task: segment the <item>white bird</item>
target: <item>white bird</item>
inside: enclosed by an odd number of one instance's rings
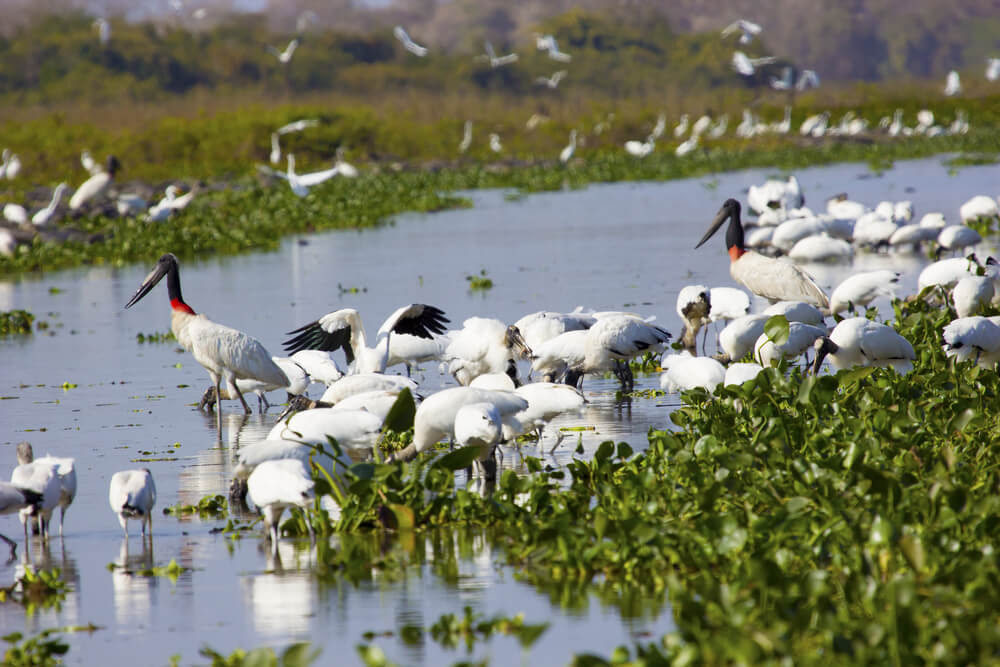
[[[365,410],[353,410],[333,408],[315,408],[294,413],[289,417],[276,423],[267,436],[267,441],[286,440],[306,447],[329,446],[328,438],[332,438],[342,450],[352,457],[361,456],[366,458],[370,456],[381,434],[382,418]]]
[[[539,311],[522,317],[514,325],[520,332],[528,347],[532,350],[543,343],[567,331],[580,330],[586,329],[593,325],[597,320],[594,316],[583,312],[562,313],[550,311]]]
[[[253,379],[280,386],[287,386],[289,382],[283,371],[274,362],[264,346],[256,339],[235,329],[213,322],[203,315],[197,314],[182,298],[177,258],[172,254],[168,253],[163,255],[124,308],[129,308],[143,298],[163,277],[167,277],[168,295],[171,306],[171,329],[178,343],[185,349],[207,370],[216,389],[216,404],[217,430],[221,435],[221,384],[225,382],[227,394],[238,396],[246,413],[250,414],[251,410],[235,383],[236,379]]]
[[[509,326],[497,319],[473,317],[463,321],[463,328],[449,333],[450,342],[445,350],[444,358],[448,365],[448,372],[462,385],[467,386],[475,377],[487,373],[497,373],[506,372],[509,362],[522,358],[530,358],[533,352],[516,326]]]
[[[882,296],[891,298],[895,296],[894,290],[899,281],[900,273],[889,270],[877,270],[853,275],[841,282],[834,290],[830,298],[830,314],[835,315],[846,310],[853,312],[856,307],[865,307],[875,299]]]
[[[950,225],[941,229],[937,237],[937,241],[940,247],[939,254],[941,250],[951,250],[956,251],[979,244],[982,240],[981,235],[975,230],[965,225]]]
[[[829,307],[828,297],[811,276],[793,264],[746,250],[743,241],[744,234],[740,216],[741,205],[734,199],[729,199],[723,205],[706,233],[695,247],[701,247],[728,219],[730,223],[726,235],[726,244],[731,261],[730,272],[732,278],[752,292],[771,301],[789,300],[794,301],[806,301],[822,308]]]
[[[749,44],[753,39],[757,35],[762,31],[762,27],[758,24],[744,19],[740,19],[725,27],[722,31],[722,36],[725,37],[738,32],[740,34],[739,41],[740,44]]]
[[[986,79],[990,81],[996,81],[1000,76],[1000,58],[995,58],[991,57],[986,59],[987,65],[985,75]]]
[[[765,332],[760,335],[754,346],[754,359],[765,368],[770,366],[782,359],[793,360],[807,352],[818,338],[825,336],[827,332],[825,328],[799,322],[789,322],[788,337],[784,342],[778,344],[771,340]]]
[[[972,361],[983,368],[993,369],[1000,358],[1000,327],[992,319],[978,316],[955,319],[943,328],[943,348],[947,357],[954,358],[958,361]]]
[[[995,295],[995,287],[991,276],[974,276],[970,275],[959,279],[952,291],[952,300],[959,318],[969,317],[975,315],[983,309],[990,305]]]
[[[744,76],[752,76],[755,72],[757,67],[761,65],[775,63],[776,57],[769,57],[749,58],[746,54],[741,51],[735,51],[733,55],[731,63],[734,69],[740,74]]]
[[[23,206],[13,203],[4,204],[3,211],[4,219],[11,223],[19,225],[28,223],[29,219],[27,211]]]
[[[496,68],[516,62],[519,56],[515,53],[511,53],[501,56],[496,56],[493,46],[489,41],[484,42],[485,56],[478,56],[478,58],[487,60],[492,68]]]
[[[395,37],[404,47],[409,52],[419,57],[424,57],[428,54],[428,49],[414,42],[402,26],[398,25],[393,28],[393,33]]]
[[[344,375],[333,359],[331,353],[315,350],[302,350],[290,356],[292,360],[304,369],[312,381],[329,386],[338,380]]]
[[[38,495],[42,499],[20,511],[20,520],[24,526],[26,541],[28,536],[28,522],[30,516],[37,519],[40,533],[43,539],[47,539],[49,535],[49,522],[54,509],[58,506],[61,494],[61,489],[58,473],[58,466],[51,463],[33,462],[23,462],[12,470],[10,482],[20,489],[32,492]]]
[[[542,76],[536,77],[535,81],[536,85],[543,85],[551,89],[556,89],[560,83],[567,74],[567,70],[560,70],[555,72],[549,77]]]
[[[51,221],[60,202],[64,193],[68,187],[66,183],[59,183],[55,189],[49,204],[35,213],[31,218],[31,222],[36,225],[44,225]]]
[[[315,321],[287,333],[293,337],[283,343],[284,347],[291,355],[306,348],[330,352],[343,348],[349,367],[349,373],[382,373],[389,365],[392,333],[407,334],[427,339],[445,331],[444,325],[449,322],[442,310],[428,304],[409,304],[396,310],[382,324],[378,331],[374,346],[369,347],[361,317],[357,310],[348,308],[328,313]]]
[[[315,499],[314,483],[304,462],[294,459],[264,461],[254,469],[247,481],[248,497],[261,513],[271,544],[272,554],[277,556],[280,518],[286,508],[299,508],[304,511]],[[312,541],[313,531],[308,515],[304,518]]]
[[[762,314],[755,314],[736,318],[725,327],[719,335],[719,345],[725,353],[730,361],[736,361],[746,356],[753,348],[755,343],[763,332],[766,323],[770,316]]]
[[[491,133],[489,136],[489,146],[492,151],[496,153],[500,153],[503,149],[499,135],[495,133]]]
[[[874,366],[891,367],[900,373],[906,373],[911,369],[915,354],[911,343],[889,326],[869,320],[863,317],[855,317],[842,320],[829,335],[817,339],[814,345],[817,354],[813,366],[814,373],[818,371],[827,355],[834,369],[839,370],[859,366]]]
[[[309,189],[326,181],[338,175],[340,170],[335,166],[325,170],[303,174],[297,174],[295,171],[295,158],[293,154],[287,154],[287,170],[285,174],[281,174],[281,172],[273,172],[277,175],[286,179],[293,193],[300,197],[304,197],[308,194]]]
[[[280,163],[281,155],[281,150],[279,140],[279,135],[276,131],[271,134],[271,150],[269,154],[269,160],[272,165],[276,165]]]
[[[566,164],[571,158],[576,148],[577,142],[577,132],[574,128],[570,133],[569,142],[565,148],[560,152],[559,159],[560,163]]]
[[[996,200],[991,197],[984,195],[976,195],[961,205],[959,212],[960,219],[963,223],[973,221],[980,219],[990,219],[1000,217],[1000,209]]]
[[[363,411],[369,413],[383,423],[388,414],[399,399],[399,392],[388,390],[375,390],[352,395],[338,402],[332,409],[336,411]]]
[[[544,428],[554,417],[565,414],[579,414],[587,402],[583,394],[577,388],[562,384],[543,382],[535,382],[520,386],[513,390],[515,394],[528,401],[528,407],[515,415],[515,419],[525,429],[535,428],[540,444]],[[557,446],[562,438],[561,433],[557,439]]]
[[[300,119],[286,124],[280,127],[276,131],[277,135],[281,135],[298,132],[302,131],[306,129],[318,126],[320,122],[318,119]]]
[[[17,456],[19,464],[33,463],[52,466],[55,470],[59,488],[59,496],[57,504],[60,508],[60,536],[62,536],[66,511],[75,498],[77,487],[77,478],[75,468],[75,460],[71,458],[59,458],[48,455],[35,460],[31,445],[26,442],[20,442],[17,447]]]
[[[345,178],[356,178],[359,174],[358,169],[344,159],[345,151],[345,147],[341,146],[336,149],[335,156],[334,168],[337,172],[337,174]]]
[[[111,27],[109,22],[103,18],[98,18],[94,20],[93,25],[97,30],[99,39],[101,46],[107,46],[111,38]]]
[[[284,51],[279,51],[274,47],[269,45],[266,47],[267,51],[276,57],[281,64],[288,64],[299,44],[299,39],[295,38],[289,42]]]
[[[762,314],[770,317],[776,315],[782,315],[790,322],[798,322],[820,326],[824,324],[824,313],[811,304],[803,301],[783,301],[774,304],[765,309]]]
[[[820,85],[820,79],[817,73],[811,69],[805,69],[800,74],[795,86],[796,90],[800,91],[804,91],[810,88],[818,88]]]
[[[854,255],[854,250],[850,243],[841,239],[832,238],[824,234],[816,234],[799,240],[788,252],[788,258],[798,261],[820,262],[848,258]]]
[[[944,91],[945,96],[954,96],[960,94],[962,90],[959,73],[955,70],[951,70],[947,75]]]
[[[188,206],[195,196],[195,192],[193,189],[182,195],[178,194],[182,191],[177,185],[171,184],[166,187],[163,199],[156,204],[150,207],[147,213],[147,219],[152,222],[161,222],[169,217],[173,212],[182,210]]]
[[[646,156],[652,152],[655,141],[650,137],[646,142],[641,142],[637,140],[630,140],[625,142],[624,147],[626,151],[632,156],[641,158]]]
[[[660,387],[665,391],[675,393],[686,391],[696,388],[702,388],[710,393],[714,392],[715,388],[725,380],[726,368],[716,360],[709,357],[698,357],[692,356],[688,353],[664,355],[661,361],[661,365],[666,371],[660,375]]]
[[[553,35],[549,34],[543,35],[536,33],[536,48],[542,51],[546,51],[551,59],[561,62],[568,62],[572,60],[571,55],[560,51],[556,40]]]
[[[829,120],[830,112],[822,112],[822,113],[807,117],[800,126],[799,130],[801,135],[806,136],[822,136],[826,129]]]
[[[650,140],[658,140],[664,133],[666,126],[666,114],[660,113],[656,122],[648,138]]]
[[[111,478],[109,493],[109,501],[111,508],[117,515],[126,538],[128,537],[127,526],[128,519],[137,519],[141,521],[143,537],[147,534],[147,525],[150,538],[152,537],[152,510],[156,501],[156,490],[152,475],[148,468],[143,468],[116,472]]]
[[[26,510],[34,512],[34,508],[42,502],[42,495],[33,491],[21,488],[9,482],[0,482],[0,515],[9,514]],[[0,533],[0,539],[7,543],[10,548],[10,559],[15,558],[16,542]]]
[[[673,133],[675,138],[679,138],[683,136],[688,131],[689,125],[689,118],[688,114],[682,114],[677,125],[674,127]]]
[[[741,385],[755,378],[764,369],[761,365],[754,362],[737,362],[731,364],[727,367],[724,382],[724,386],[737,385]]]
[[[566,332],[546,342],[536,350],[532,368],[552,380],[563,374],[565,383],[574,386],[584,374],[608,371],[613,371],[625,391],[632,391],[632,374],[628,364],[629,360],[648,351],[659,353],[669,341],[670,333],[634,315],[622,314],[613,314],[599,318],[597,322],[587,330]]]
[[[978,265],[975,261],[962,257],[957,257],[937,261],[930,264],[923,269],[918,277],[918,289],[922,291],[927,287],[939,285],[950,290],[959,280],[968,275],[977,275]]]
[[[471,120],[465,120],[463,131],[463,136],[458,148],[460,153],[465,153],[471,145],[472,137],[472,129],[473,125]]]
[[[335,406],[352,396],[373,391],[388,391],[398,395],[404,388],[415,394],[418,384],[412,379],[396,375],[387,375],[380,373],[363,373],[354,375],[347,375],[327,387],[320,399],[320,403]]]
[[[694,151],[699,146],[699,135],[694,134],[675,148],[675,155],[679,157],[685,156]]]
[[[770,179],[760,186],[752,185],[748,188],[747,201],[749,208],[761,215],[775,207],[786,212],[801,207],[804,201],[800,185],[796,177],[792,175],[785,181]]]
[[[460,409],[468,404],[487,403],[494,405],[503,422],[513,421],[516,414],[528,408],[529,404],[527,400],[509,391],[496,391],[467,387],[455,387],[440,391],[426,398],[417,409],[414,420],[414,431],[412,443],[405,448],[391,456],[390,460],[410,460],[446,437],[455,437],[456,418]]]
[[[236,385],[244,395],[252,393],[258,397],[258,409],[261,414],[271,406],[264,394],[280,389],[285,389],[289,398],[304,394],[311,380],[305,369],[290,357],[281,357],[275,356],[271,358],[282,371],[288,379],[288,385],[275,385],[255,379],[236,379]],[[216,403],[215,386],[210,386],[205,391],[199,404],[199,410],[207,407],[211,410]],[[223,400],[232,400],[236,398],[223,391]]]
[[[70,199],[69,206],[71,210],[77,210],[90,201],[97,200],[108,189],[120,167],[120,162],[112,154],[107,161],[106,168],[93,175],[76,190]]]
[[[728,115],[724,113],[708,131],[708,138],[717,139],[723,136],[727,130],[728,122]]]

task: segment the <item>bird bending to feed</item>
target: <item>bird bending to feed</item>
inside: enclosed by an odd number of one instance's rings
[[[912,362],[915,358],[914,350],[909,341],[889,326],[869,320],[863,317],[855,317],[842,320],[829,335],[817,338],[814,344],[816,356],[813,366],[814,374],[818,372],[825,358],[828,356],[835,371],[856,366],[874,366],[891,367],[900,373],[905,373],[912,369]]]
[[[0,481],[0,515],[24,511],[34,512],[36,507],[41,504],[43,499],[42,495],[29,489],[22,488],[12,483]],[[7,543],[10,549],[10,559],[14,559],[16,552],[16,542],[0,533],[0,539]]]
[[[71,458],[59,458],[48,455],[35,460],[32,446],[27,442],[20,442],[17,447],[17,457],[19,464],[34,463],[41,465],[48,465],[54,467],[59,487],[59,496],[57,504],[61,508],[60,521],[60,537],[63,532],[66,511],[75,498],[77,487],[77,478],[75,468],[75,460]]]
[[[315,484],[305,464],[299,459],[279,459],[265,461],[256,466],[247,481],[248,498],[261,512],[271,544],[272,554],[277,555],[280,518],[286,508],[300,508],[304,510],[315,498],[314,488]],[[307,516],[305,520],[311,541],[314,539],[311,523]]]
[[[445,360],[448,364],[448,372],[462,385],[466,386],[474,379],[480,375],[488,373],[502,373],[506,371],[511,360],[515,361],[520,358],[531,358],[532,352],[517,325],[508,326],[500,320],[489,318],[472,317],[464,321],[462,330],[449,332],[450,341],[444,353]]]
[[[156,500],[156,490],[152,475],[148,468],[143,468],[116,472],[111,479],[109,493],[109,502],[112,510],[118,515],[119,521],[126,538],[128,537],[127,526],[128,519],[139,519],[142,524],[142,535],[146,536],[148,527],[149,536],[152,537],[152,510]]]
[[[726,243],[731,262],[730,269],[731,277],[755,294],[771,301],[805,301],[821,308],[829,308],[829,299],[812,277],[800,268],[791,263],[762,255],[753,251],[747,251],[744,245],[744,232],[740,217],[741,205],[734,199],[728,199],[721,208],[705,234],[695,247],[700,247],[729,219],[729,224],[726,234]]]
[[[166,275],[171,310],[171,329],[179,344],[185,349],[208,371],[216,390],[216,404],[217,430],[221,435],[221,384],[225,382],[227,394],[239,398],[247,415],[252,412],[235,382],[238,379],[254,379],[269,385],[286,386],[290,383],[285,374],[258,340],[242,332],[211,321],[202,314],[197,314],[182,298],[177,258],[172,254],[168,253],[163,255],[124,308],[130,308],[145,296]]]
[[[287,333],[293,337],[283,343],[290,355],[309,348],[329,352],[343,348],[351,373],[383,372],[391,365],[391,352],[390,339],[393,333],[410,335],[428,339],[445,331],[444,325],[449,322],[442,310],[431,305],[415,303],[403,306],[390,315],[379,328],[375,345],[369,348],[360,315],[357,310],[348,308],[329,313],[315,321]],[[401,359],[393,363],[406,361]]]

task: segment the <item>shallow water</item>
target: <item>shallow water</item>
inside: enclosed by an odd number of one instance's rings
[[[662,599],[635,606],[606,604],[593,595],[539,590],[516,580],[481,536],[424,538],[389,546],[414,563],[397,578],[379,576],[356,585],[342,580],[319,583],[309,570],[310,551],[283,540],[280,564],[272,561],[257,532],[236,540],[209,531],[223,524],[155,515],[153,549],[145,548],[134,525],[127,543],[106,501],[109,478],[117,470],[148,465],[157,480],[159,508],[227,490],[237,448],[265,437],[279,410],[246,418],[226,404],[222,448],[216,445],[214,419],[195,410],[208,376],[192,357],[171,344],[137,344],[136,334],[168,331],[169,317],[163,286],[127,312],[121,309],[151,267],[134,266],[127,269],[91,268],[0,284],[0,310],[26,308],[51,326],[31,336],[0,339],[0,458],[13,468],[15,443],[29,439],[37,453],[76,457],[80,492],[68,514],[64,538],[31,545],[31,563],[61,568],[72,589],[59,611],[39,611],[29,618],[19,605],[0,605],[3,633],[93,622],[100,631],[70,636],[69,664],[114,663],[164,664],[176,653],[184,665],[199,661],[197,649],[206,644],[220,651],[309,640],[323,649],[323,662],[358,663],[355,650],[364,632],[393,630],[406,623],[429,626],[443,613],[460,614],[466,604],[484,615],[524,613],[527,623],[552,623],[526,657],[531,664],[560,664],[576,652],[609,653],[615,646],[672,629],[670,609]],[[285,240],[278,252],[181,264],[186,300],[214,319],[255,335],[277,354],[285,332],[339,307],[358,307],[371,331],[398,306],[415,300],[443,307],[455,326],[469,316],[484,315],[511,321],[536,310],[627,309],[657,317],[657,322],[677,334],[676,295],[684,284],[731,285],[722,235],[692,250],[720,203],[777,172],[756,170],[686,181],[605,185],[509,200],[500,192],[476,192],[474,209],[399,217],[393,225],[361,232],[337,232]],[[883,199],[912,199],[917,216],[938,209],[955,221],[959,205],[975,193],[995,193],[998,167],[968,167],[952,177],[939,158],[901,163],[878,177],[859,164],[798,171],[808,204],[819,210],[825,198],[842,191],[871,206]],[[588,456],[603,439],[625,440],[642,449],[649,427],[665,427],[676,395],[614,403],[614,380],[586,378],[584,388],[590,403],[583,417],[559,419],[557,425],[594,428],[569,435],[549,461],[557,466],[571,460],[578,437]],[[806,267],[829,289],[853,271],[890,268],[904,272],[899,293],[913,292],[924,257],[862,253],[850,263]],[[429,640],[412,647],[390,637],[376,639],[392,659],[405,664],[440,664],[466,658],[465,649],[445,650]],[[177,580],[131,576],[106,569],[112,561],[140,568],[173,560],[192,569]],[[523,657],[515,639],[500,637],[477,645],[470,657],[507,665]],[[455,383],[427,364],[418,375],[424,394]],[[465,277],[484,270],[495,284],[491,291],[469,292]],[[0,566],[0,585],[8,585],[23,567],[20,561]],[[13,537],[21,531],[14,517],[5,517],[0,529]],[[637,377],[637,388],[659,388],[657,375]],[[439,574],[453,558],[458,577]],[[504,465],[519,467],[519,458],[508,450]],[[978,253],[996,252],[993,238]]]

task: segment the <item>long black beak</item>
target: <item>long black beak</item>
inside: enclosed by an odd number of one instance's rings
[[[818,338],[814,346],[816,352],[816,356],[814,361],[812,370],[814,375],[818,375],[820,369],[827,355],[831,352],[835,352],[837,347],[827,336]]]
[[[145,295],[149,293],[163,277],[169,273],[172,264],[162,258],[147,276],[136,292],[123,308],[127,309],[142,299]]]
[[[724,207],[720,209],[708,230],[695,247],[697,248],[704,244],[708,239],[712,237],[717,230],[729,219],[731,214],[729,208],[724,206]]]

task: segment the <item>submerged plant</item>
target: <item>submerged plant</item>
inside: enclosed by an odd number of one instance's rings
[[[30,334],[35,317],[31,312],[24,310],[14,310],[10,311],[0,311],[0,335],[21,334]]]
[[[32,615],[37,608],[47,608],[51,607],[60,608],[62,601],[66,598],[67,585],[61,578],[61,571],[57,567],[50,570],[41,569],[37,570],[28,566],[9,588],[0,588],[0,602],[11,600],[23,605],[28,615]]]

